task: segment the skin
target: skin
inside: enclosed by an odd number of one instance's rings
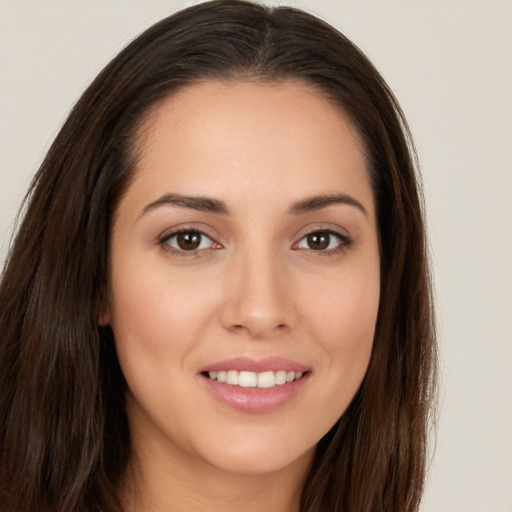
[[[340,419],[361,383],[370,359],[379,300],[379,250],[374,200],[359,136],[342,112],[312,88],[300,83],[209,82],[188,86],[165,101],[152,112],[142,129],[135,175],[118,207],[112,233],[109,301],[99,320],[114,329],[120,363],[128,384],[127,409],[133,441],[133,462],[123,489],[128,510],[191,510],[298,510],[301,489],[311,463],[316,443]],[[238,410],[218,400],[207,389],[199,370],[214,362],[243,355],[254,359],[275,355],[293,360],[310,368],[307,382],[295,397],[272,411],[254,413]],[[166,194],[207,197],[222,201],[229,213],[203,211],[162,201]],[[179,228],[204,232],[198,251],[184,251],[171,235]],[[292,212],[293,206],[309,197],[343,194],[344,201]],[[339,233],[328,235],[329,249],[312,248],[307,233],[328,230]]]

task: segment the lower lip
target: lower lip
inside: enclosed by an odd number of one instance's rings
[[[231,385],[213,380],[203,375],[200,376],[208,391],[213,394],[216,399],[233,408],[246,412],[259,413],[268,412],[279,408],[290,402],[303,390],[309,379],[311,373],[307,373],[299,379],[282,385],[277,385],[271,388],[247,388]]]

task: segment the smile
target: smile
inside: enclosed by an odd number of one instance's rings
[[[199,370],[200,381],[209,394],[225,405],[237,410],[250,413],[263,413],[275,410],[297,399],[310,384],[313,371],[312,367],[290,359],[276,356],[269,356],[264,358],[236,357],[212,363]]]
[[[205,372],[210,379],[233,386],[237,386],[245,388],[271,388],[295,381],[302,377],[303,372],[289,371],[284,370],[256,372],[246,371],[229,370],[227,371],[213,371]]]

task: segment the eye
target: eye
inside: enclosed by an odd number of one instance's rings
[[[204,233],[194,230],[181,230],[181,231],[168,235],[159,241],[160,244],[168,246],[172,250],[176,252],[193,252],[211,248],[218,245],[208,236]]]
[[[349,246],[352,242],[351,239],[344,235],[328,230],[321,230],[312,232],[304,236],[299,242],[296,247],[299,249],[307,249],[320,252],[335,252]]]

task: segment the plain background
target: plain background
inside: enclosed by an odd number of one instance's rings
[[[436,450],[422,512],[512,512],[512,221],[512,1],[341,0],[291,0],[283,3],[302,7],[329,21],[362,48],[383,74],[403,106],[414,134],[422,166],[434,265],[442,359],[442,404]],[[129,40],[152,23],[178,9],[199,2],[152,0],[0,0],[0,262],[5,257],[19,204],[30,181],[71,106],[94,76]]]

